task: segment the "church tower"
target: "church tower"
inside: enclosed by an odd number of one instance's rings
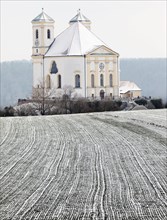
[[[36,17],[32,20],[33,43],[32,52],[32,56],[43,55],[44,55],[50,45],[53,41],[54,37],[54,20],[45,13],[42,8],[42,12]]]
[[[32,53],[33,73],[33,92],[35,88],[40,88],[41,86],[45,86],[44,83],[44,56],[49,47],[53,41],[54,39],[54,20],[45,13],[43,9],[42,8],[42,12],[36,17],[32,20],[32,32],[33,36]]]

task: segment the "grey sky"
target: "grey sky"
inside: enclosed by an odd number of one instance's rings
[[[82,13],[92,21],[92,31],[103,41],[120,54],[120,57],[166,57],[166,0],[148,1],[124,1],[126,0],[118,1],[1,1],[1,61],[12,60],[31,59],[32,33],[31,20],[39,14],[41,13],[41,8],[43,7],[45,12],[55,20],[55,36],[68,27],[69,20],[76,15],[78,9],[80,8]]]

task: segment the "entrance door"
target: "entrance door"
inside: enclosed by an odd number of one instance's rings
[[[104,90],[102,90],[101,89],[100,94],[101,99],[104,99]]]

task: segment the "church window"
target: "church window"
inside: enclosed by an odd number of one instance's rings
[[[112,74],[109,75],[109,79],[110,87],[114,86],[113,85],[113,79]]]
[[[104,77],[102,73],[100,76],[100,86],[104,86]]]
[[[36,33],[36,38],[37,40],[39,36],[38,31],[37,29],[35,33]]]
[[[53,61],[50,73],[52,74],[56,74],[58,71],[57,65],[55,61]]]
[[[46,88],[49,89],[51,88],[51,82],[50,75],[47,75],[46,82]]]
[[[38,49],[36,49],[36,53],[38,53]]]
[[[58,88],[61,88],[61,75],[58,75]]]
[[[51,38],[51,34],[49,28],[47,31],[47,38],[50,39]]]
[[[80,75],[78,73],[75,77],[75,86],[76,88],[80,88]]]
[[[94,87],[94,74],[91,74],[91,87]]]

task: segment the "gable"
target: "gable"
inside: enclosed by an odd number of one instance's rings
[[[89,55],[119,55],[119,54],[109,48],[105,46],[101,46],[97,48],[90,52],[89,51]]]

